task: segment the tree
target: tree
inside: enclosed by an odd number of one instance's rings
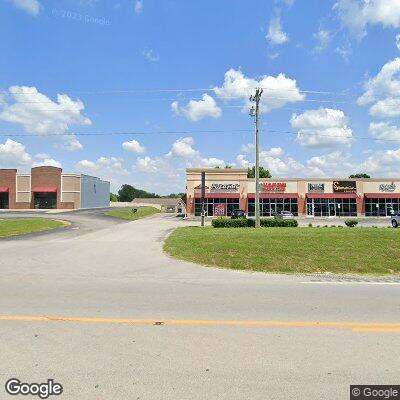
[[[361,178],[367,179],[371,178],[370,175],[369,175],[365,173],[358,173],[356,174],[350,175],[349,178],[356,179],[363,179]]]
[[[118,202],[119,200],[119,199],[118,195],[114,194],[115,193],[110,193],[110,201],[113,202]]]
[[[259,177],[262,178],[271,178],[272,176],[268,170],[261,166],[259,168]],[[248,178],[255,178],[255,166],[254,166],[250,169],[249,167],[248,170]]]
[[[118,192],[119,197],[119,201],[124,202],[130,202],[135,198],[160,198],[160,196],[154,193],[150,193],[144,190],[141,190],[127,184],[124,184]]]

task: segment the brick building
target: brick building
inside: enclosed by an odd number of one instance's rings
[[[277,211],[291,211],[294,215],[313,217],[387,216],[393,213],[400,213],[400,179],[391,179],[381,178],[377,179],[321,178],[276,178],[272,179],[260,179],[260,208],[261,216],[266,217],[274,216]],[[247,169],[205,169],[196,168],[187,170],[187,214],[199,216],[201,212],[201,172],[206,171],[206,189],[205,208],[206,216],[229,215],[233,209],[241,209],[247,212],[249,216],[254,216],[255,210],[255,180],[247,177]]]
[[[32,168],[30,174],[18,173],[17,169],[0,169],[0,209],[33,209],[37,208],[50,209],[71,209],[101,207],[106,207],[109,205],[110,183],[97,178],[86,175],[62,173],[62,169],[56,167],[44,166]]]

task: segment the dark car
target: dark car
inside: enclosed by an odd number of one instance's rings
[[[246,214],[245,211],[238,209],[237,210],[233,210],[231,214],[231,218],[233,219],[246,218]]]

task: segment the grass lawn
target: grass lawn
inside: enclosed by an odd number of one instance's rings
[[[0,219],[0,237],[6,237],[24,234],[44,231],[66,226],[65,222],[57,220],[41,218],[30,218],[26,219]]]
[[[400,274],[400,229],[379,228],[262,228],[257,230],[249,228],[227,228],[221,229],[193,227],[177,228],[167,239],[164,245],[164,250],[173,257],[205,265],[241,270],[283,273],[320,273],[324,272],[358,274]]]
[[[161,211],[153,207],[138,207],[137,210],[139,210],[135,213],[132,212],[132,208],[126,209],[117,210],[113,210],[106,212],[106,215],[110,216],[127,220],[135,220],[149,216],[158,213],[162,212]]]

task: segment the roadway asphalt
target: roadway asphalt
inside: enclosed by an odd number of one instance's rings
[[[359,279],[331,277],[268,275],[210,268],[170,259],[162,251],[163,239],[176,227],[191,224],[173,216],[159,215],[132,222],[122,222],[104,217],[101,210],[91,212],[63,213],[53,217],[72,220],[72,227],[64,231],[0,241],[0,398],[8,398],[3,387],[11,376],[27,382],[42,382],[52,377],[64,387],[63,399],[349,399],[349,384],[399,384],[400,287],[398,279]]]

